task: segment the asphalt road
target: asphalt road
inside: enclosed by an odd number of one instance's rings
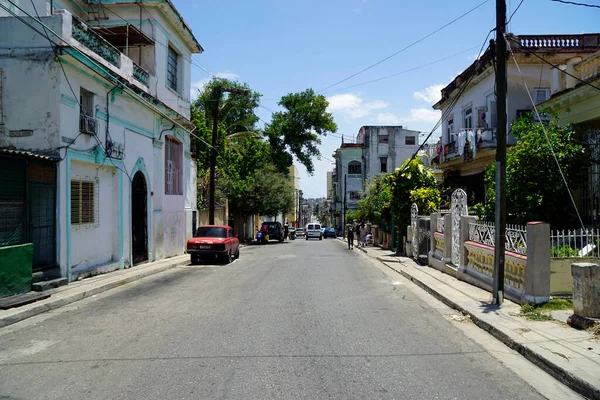
[[[464,334],[451,322],[416,295],[413,289],[391,279],[369,260],[333,238],[321,241],[303,240],[243,248],[240,259],[226,266],[182,267],[114,290],[5,331],[0,330],[0,399],[413,399],[534,399],[542,397],[526,383]]]

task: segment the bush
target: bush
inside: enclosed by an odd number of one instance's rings
[[[571,248],[568,244],[562,244],[564,245],[557,246],[553,246],[551,250],[551,257],[558,257],[562,258],[575,257],[579,256],[579,251],[576,249]]]

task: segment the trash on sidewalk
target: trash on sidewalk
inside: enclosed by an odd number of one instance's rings
[[[455,314],[451,315],[450,314],[450,318],[455,321],[460,322],[471,322],[471,319],[469,315]]]

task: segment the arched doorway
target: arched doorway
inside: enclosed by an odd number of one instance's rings
[[[132,184],[131,208],[132,216],[132,246],[133,264],[137,264],[148,260],[148,251],[147,200],[147,189],[146,180],[142,172],[138,171],[134,176]]]

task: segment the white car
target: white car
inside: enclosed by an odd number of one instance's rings
[[[318,223],[310,223],[306,225],[306,241],[310,238],[317,238],[322,241],[323,235],[323,234],[321,230],[321,225]]]
[[[296,238],[297,237],[302,237],[300,236],[304,237],[305,236],[305,232],[303,228],[297,228],[295,231]]]

